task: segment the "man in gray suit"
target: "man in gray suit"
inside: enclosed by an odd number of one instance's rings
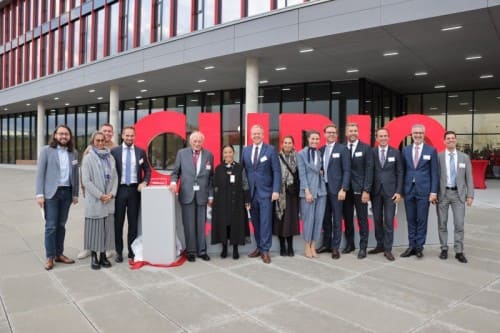
[[[178,196],[182,209],[182,218],[186,243],[187,253],[187,260],[191,262],[195,262],[195,255],[206,261],[211,260],[206,251],[205,227],[207,206],[211,206],[213,202],[213,185],[214,159],[212,153],[202,148],[205,136],[200,132],[196,131],[190,135],[189,140],[191,147],[182,149],[177,152],[174,169],[171,178],[170,189],[172,193],[176,193],[177,189],[177,181],[181,178],[181,185],[179,191]]]
[[[36,178],[36,199],[39,206],[44,210],[45,226],[45,248],[47,261],[45,265],[45,270],[51,270],[54,266],[54,262],[59,262],[67,264],[71,264],[75,262],[63,254],[64,250],[65,227],[68,217],[70,205],[78,203],[79,178],[78,159],[78,155],[74,148],[73,140],[71,131],[69,127],[65,125],[58,125],[54,131],[50,142],[48,146],[44,147],[39,156]]]
[[[439,237],[441,245],[441,252],[439,257],[444,260],[448,258],[448,234],[447,230],[448,214],[450,204],[452,208],[454,227],[454,242],[455,258],[462,263],[467,263],[467,260],[463,253],[465,205],[471,206],[473,201],[474,191],[471,162],[469,156],[456,150],[456,133],[453,131],[446,131],[444,137],[444,142],[446,146],[446,150],[437,155],[440,167],[440,188],[438,194],[438,203],[437,207],[438,219]]]

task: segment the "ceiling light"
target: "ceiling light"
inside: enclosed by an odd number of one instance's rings
[[[414,75],[417,76],[424,76],[429,74],[425,71],[418,71],[420,72],[415,72]]]
[[[156,101],[156,98],[152,98],[149,100],[153,101]]]
[[[141,97],[143,96],[137,96],[134,98],[139,99],[143,98]]]
[[[371,100],[365,100],[365,103],[371,103]]]
[[[480,80],[481,79],[493,78],[495,76],[492,74],[484,74],[480,76]]]
[[[302,49],[298,52],[303,53],[307,53],[312,52],[315,50],[312,48],[306,48]]]
[[[264,98],[264,95],[259,95],[258,98]]]
[[[446,85],[442,84],[437,84],[439,85],[435,85],[434,88],[437,89],[441,89],[446,87]]]
[[[4,108],[4,111],[8,111],[8,108]]]
[[[347,68],[346,73],[354,73],[359,72],[359,69],[353,68],[352,69],[348,69]]]
[[[477,109],[472,109],[472,108],[468,110],[470,112],[477,111]]]
[[[176,106],[178,107],[184,107],[184,104],[180,104],[178,105]]]
[[[143,93],[149,91],[146,89],[141,89],[140,92]]]
[[[191,99],[190,102],[196,103],[197,101],[198,103],[198,99]]]
[[[282,88],[282,91],[289,91],[292,89],[290,88]]]
[[[95,107],[97,106],[91,106],[88,108],[93,109],[97,108]]]
[[[332,91],[331,94],[334,95],[338,95],[342,93],[339,91]]]
[[[270,81],[266,80],[261,80],[260,79],[259,84],[266,84]]]
[[[382,55],[386,57],[389,56],[394,56],[399,54],[399,52],[397,51],[390,51],[386,52]]]
[[[287,67],[286,66],[282,66],[280,67],[276,67],[275,70],[278,71],[283,71],[287,69]]]
[[[465,106],[469,104],[468,102],[462,102],[458,104],[461,106]]]
[[[200,89],[197,89],[193,90],[193,92],[197,93],[201,91]]]
[[[142,102],[139,102],[135,105],[140,106],[144,105],[143,104]]]
[[[384,106],[384,109],[390,109],[390,106]]]
[[[210,92],[205,95],[209,96],[213,96],[216,94],[214,92]]]
[[[26,106],[31,106],[31,103],[26,103]]]
[[[467,61],[480,59],[483,57],[480,55],[475,55],[473,56],[469,56],[464,59]]]
[[[215,68],[215,66],[211,65],[204,67],[204,70],[210,70]]]
[[[59,97],[54,97],[54,100],[59,100]]]
[[[55,113],[56,111],[56,109],[52,109],[49,111]]]
[[[498,96],[495,98],[500,100],[500,96]]]
[[[438,110],[438,108],[433,106],[434,107],[429,107],[429,110],[433,111]]]
[[[447,96],[450,98],[458,98],[459,95],[455,94]]]
[[[201,83],[203,83],[207,81],[206,79],[200,79],[196,82]]]
[[[446,27],[441,29],[441,31],[451,31],[460,29],[463,27],[460,25],[455,25],[457,26],[452,26]]]
[[[97,90],[94,89],[91,89],[87,92],[92,93],[93,93]]]
[[[102,100],[104,98],[101,96],[96,98],[98,99],[96,100]]]
[[[63,105],[68,106],[70,105],[70,103],[66,103]]]
[[[139,79],[138,78],[137,83],[141,83],[145,82],[145,79]]]
[[[240,104],[240,101],[234,101],[235,104]]]

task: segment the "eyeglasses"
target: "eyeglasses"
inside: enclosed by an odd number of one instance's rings
[[[70,136],[70,134],[65,132],[56,132],[57,135],[64,136]]]
[[[103,139],[96,139],[93,141],[98,142],[105,142],[105,140]]]
[[[331,131],[326,131],[326,134],[337,134],[337,132]]]

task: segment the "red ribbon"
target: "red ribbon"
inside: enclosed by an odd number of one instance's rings
[[[129,266],[131,270],[136,270],[141,268],[144,266],[148,266],[164,268],[177,267],[183,265],[187,258],[185,252],[183,252],[179,258],[175,261],[171,263],[167,264],[159,264],[151,263],[147,261],[134,261],[131,259],[129,259]]]

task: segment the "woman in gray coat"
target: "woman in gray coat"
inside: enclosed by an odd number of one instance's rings
[[[305,256],[309,258],[314,258],[318,257],[316,250],[316,243],[320,237],[326,202],[326,197],[327,193],[322,171],[322,161],[321,154],[318,150],[320,139],[320,134],[316,131],[310,131],[307,136],[308,146],[298,153],[298,165],[300,184],[300,193],[299,191],[301,217],[303,221],[303,236],[305,243]]]
[[[84,156],[82,164],[82,183],[86,190],[85,201],[85,211],[84,248],[91,251],[91,269],[100,269],[100,267],[111,267],[111,263],[107,260],[105,252],[115,250],[114,221],[115,197],[118,185],[118,178],[116,168],[115,161],[108,148],[105,147],[105,141],[103,132],[95,132],[91,137],[91,149],[89,153]],[[97,256],[97,251],[100,255],[98,260]]]

